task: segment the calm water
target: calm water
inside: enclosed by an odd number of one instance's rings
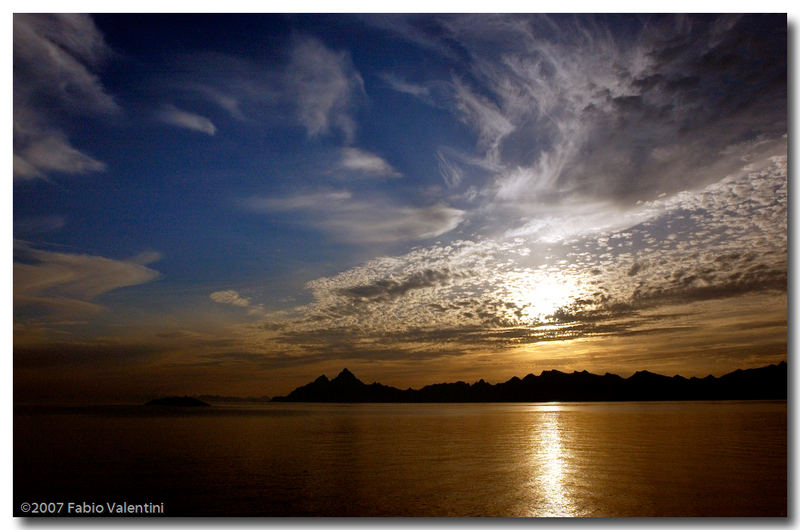
[[[686,402],[680,403],[476,404],[277,404],[218,406],[208,409],[171,412],[139,407],[36,409],[17,406],[14,419],[15,505],[25,501],[164,502],[167,515],[471,516],[786,516],[787,496],[786,402]]]

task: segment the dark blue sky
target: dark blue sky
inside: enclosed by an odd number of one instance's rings
[[[542,367],[719,371],[785,357],[786,233],[786,15],[537,15],[105,15],[15,15],[14,20],[14,177],[15,341],[20,355],[40,355],[78,343],[92,351],[148,352],[150,367],[180,367],[188,375],[212,365],[247,387],[245,373],[281,374],[284,379],[345,362],[399,378],[449,372],[465,374],[491,368],[510,376]],[[215,377],[173,376],[184,385],[214,386]],[[753,308],[763,316],[760,328],[736,327]]]

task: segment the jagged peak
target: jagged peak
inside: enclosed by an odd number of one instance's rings
[[[361,382],[353,373],[346,368],[345,368],[331,381],[342,382]]]
[[[738,399],[742,396],[746,399],[786,399],[786,372],[779,372],[774,364],[766,367],[735,371],[735,377],[718,379],[711,375],[701,378],[694,376],[688,379],[678,374],[671,377],[645,370],[638,371],[628,378],[634,384],[625,384],[626,378],[607,372],[597,388],[580,388],[585,382],[586,374],[594,375],[587,371],[566,373],[555,370],[542,371],[543,379],[529,373],[521,380],[514,375],[508,382],[522,382],[510,386],[500,383],[493,385],[482,379],[472,384],[464,382],[428,384],[418,391],[410,387],[404,391],[375,382],[370,385],[361,382],[346,367],[331,382],[324,374],[312,383],[297,388],[287,397],[278,396],[272,401],[353,401],[408,402],[472,401],[484,399],[535,401],[559,399],[592,399],[591,392],[598,392],[596,397],[633,400],[652,399],[654,394],[645,388],[652,383],[658,396],[666,396],[670,399]]]

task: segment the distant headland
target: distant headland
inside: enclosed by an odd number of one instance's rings
[[[504,383],[490,384],[482,379],[472,384],[463,382],[431,384],[417,390],[410,388],[403,390],[375,382],[365,384],[346,368],[332,380],[323,375],[305,385],[297,388],[287,395],[273,398],[274,402],[375,402],[382,403],[507,402],[592,401],[654,401],[787,399],[787,368],[786,361],[759,368],[733,371],[720,377],[688,378],[677,375],[670,377],[646,371],[639,371],[627,378],[612,374],[596,375],[586,371],[566,373],[555,370],[544,371],[538,376],[529,374],[523,378],[513,377]]]
[[[171,397],[167,397],[150,400],[144,405],[149,406],[180,407],[208,407],[210,404],[195,398],[187,396],[179,397],[181,396],[175,396]]]

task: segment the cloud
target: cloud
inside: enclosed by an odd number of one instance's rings
[[[319,40],[309,36],[299,36],[290,40],[286,63],[255,61],[247,57],[228,53],[208,52],[169,55],[164,57],[165,65],[158,69],[158,76],[147,80],[147,84],[165,101],[175,101],[177,92],[180,101],[196,101],[217,106],[244,126],[273,129],[301,126],[310,138],[339,135],[346,145],[352,143],[356,135],[357,125],[354,113],[358,104],[365,96],[363,80],[346,51],[333,50]],[[216,128],[206,117],[177,114],[174,109],[165,115],[169,123],[210,134]]]
[[[355,148],[343,148],[340,164],[341,168],[358,173],[370,176],[390,178],[398,178],[403,176],[382,158],[372,153]]]
[[[451,60],[456,60],[463,57],[463,50],[458,49],[458,44],[442,37],[439,27],[435,24],[431,24],[432,20],[430,14],[367,14],[360,17],[363,21],[372,26],[398,35],[426,51],[432,51]]]
[[[329,49],[316,39],[305,37],[297,40],[291,52],[290,63],[286,72],[286,84],[296,102],[298,119],[311,137],[338,130],[349,143],[355,136],[356,124],[350,113],[357,96],[363,92],[363,81],[359,73],[355,70],[349,57],[345,52],[336,52]]]
[[[756,299],[771,324],[753,327],[775,336],[775,320],[785,309],[787,286],[786,224],[787,178],[786,156],[776,156],[763,163],[756,161],[701,190],[665,197],[639,205],[649,213],[631,226],[603,230],[588,236],[573,235],[569,238],[540,243],[521,237],[489,238],[426,246],[398,256],[377,258],[333,276],[320,278],[306,284],[314,300],[289,312],[269,313],[260,333],[273,346],[299,363],[307,353],[308,359],[335,358],[391,359],[432,358],[511,350],[521,345],[603,337],[625,338],[678,336],[705,344],[708,327],[727,320],[724,314],[749,315],[747,307]],[[748,341],[758,341],[757,331],[742,330]]]
[[[457,227],[465,217],[464,211],[439,203],[424,207],[398,206],[382,198],[364,199],[354,198],[349,191],[328,191],[267,198],[253,197],[242,200],[241,204],[247,211],[264,213],[277,212],[302,212],[305,222],[341,240],[352,243],[383,243],[429,239],[449,232]]]
[[[105,164],[82,152],[71,144],[58,124],[66,116],[105,114],[119,112],[119,107],[112,97],[107,94],[93,70],[98,68],[111,53],[99,31],[89,16],[72,14],[53,15],[39,14],[14,14],[14,176],[24,179],[45,178],[48,173],[80,174],[105,170]]]
[[[158,119],[163,122],[174,126],[204,133],[213,136],[216,132],[216,127],[208,118],[179,109],[171,104],[166,104],[157,114]]]
[[[464,177],[463,171],[459,165],[454,162],[440,150],[436,154],[439,171],[447,186],[451,188],[456,187],[461,183]]]
[[[144,251],[126,260],[128,262],[137,264],[142,265],[147,265],[161,260],[162,256],[160,252],[150,250]]]
[[[229,305],[242,308],[247,308],[247,314],[251,316],[256,316],[261,317],[266,313],[262,304],[253,304],[250,299],[242,296],[234,290],[213,291],[209,296],[213,301],[220,304]]]
[[[160,273],[134,260],[130,261],[117,260],[93,255],[47,251],[33,248],[23,242],[17,242],[15,246],[14,279],[14,296],[15,320],[28,309],[34,307],[46,308],[50,313],[58,313],[67,310],[80,314],[101,311],[102,307],[92,301],[106,293],[120,288],[138,285],[156,280],[160,277]]]
[[[40,133],[27,138],[24,148],[14,155],[14,176],[23,179],[45,178],[49,172],[81,174],[106,170],[107,165],[77,150],[59,133],[48,133],[41,131]]]
[[[424,207],[404,207],[368,202],[353,202],[344,209],[331,212],[331,216],[321,222],[321,227],[351,242],[378,243],[401,241],[423,240],[440,236],[455,229],[465,219],[465,212],[442,203]]]
[[[358,285],[340,289],[339,294],[350,297],[356,301],[363,300],[388,300],[400,297],[413,290],[434,287],[445,283],[451,276],[450,271],[426,269],[412,274],[404,279],[386,278],[379,279],[365,285]]]
[[[89,112],[118,110],[118,106],[112,97],[107,94],[95,74],[91,72],[90,68],[99,66],[111,53],[97,27],[89,16],[77,14],[14,14],[14,27],[15,91],[19,90],[26,100],[35,99],[43,102],[52,98],[57,104]]]
[[[228,112],[230,116],[239,121],[246,121],[246,118],[240,107],[242,98],[202,84],[198,84],[190,87],[205,96],[211,101]]]
[[[515,130],[515,126],[509,118],[493,103],[489,99],[474,93],[464,82],[457,78],[453,82],[455,93],[456,106],[465,122],[475,127],[479,135],[478,140],[481,147],[486,150],[488,159],[494,163],[499,155],[499,148],[504,138]]]
[[[446,15],[425,17],[398,17],[391,26],[385,17],[366,17],[366,21],[464,65],[453,77],[437,102],[475,131],[477,148],[486,180],[470,195],[492,220],[491,225],[510,232],[544,226],[571,226],[569,238],[595,227],[582,219],[595,218],[611,229],[613,216],[628,216],[635,223],[636,202],[701,188],[740,168],[742,160],[777,154],[786,147],[786,27],[784,16],[694,15],[686,16]],[[382,77],[390,87],[425,101],[433,94],[423,89],[439,82],[440,70],[432,70],[426,81],[424,69],[410,84],[391,74]],[[451,147],[443,157],[439,148],[438,166],[448,188],[457,188],[465,176]]]
[[[250,299],[242,297],[237,291],[231,290],[227,290],[223,291],[217,291],[213,292],[209,295],[212,300],[217,303],[231,305],[239,307],[246,307],[250,306]]]
[[[451,80],[439,79],[429,79],[419,83],[406,80],[391,72],[385,72],[378,75],[391,90],[408,95],[429,106],[439,109],[452,109],[456,97],[454,85]]]
[[[245,209],[254,212],[266,212],[275,211],[275,212],[316,209],[326,206],[330,207],[332,204],[343,203],[352,199],[352,194],[347,191],[319,191],[282,197],[271,197],[267,198],[257,197],[250,197],[242,200],[241,203]]]
[[[381,79],[391,88],[396,91],[424,100],[428,99],[431,91],[429,87],[412,83],[402,79],[395,74],[389,72],[380,75]]]

